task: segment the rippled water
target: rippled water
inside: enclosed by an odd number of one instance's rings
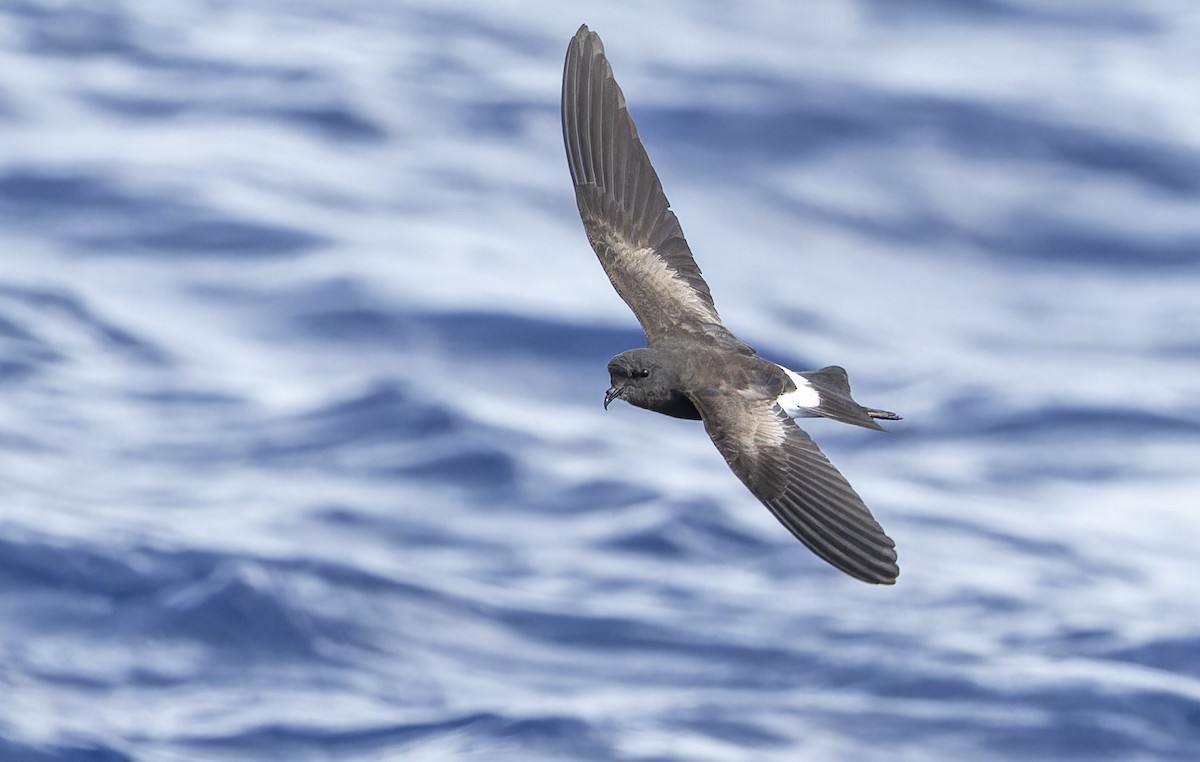
[[[0,6],[0,756],[3,760],[1075,760],[1195,760],[1200,743],[1200,176],[1200,15],[1190,2],[818,2],[680,6],[351,2],[174,0],[156,3],[21,0]],[[602,35],[639,127],[728,325],[767,357],[799,369],[844,364],[862,401],[906,416],[887,437],[819,420],[807,426],[898,542],[902,575],[894,589],[869,588],[828,568],[793,540],[731,476],[699,425],[620,406],[601,410],[608,357],[643,340],[588,249],[574,206],[558,125],[558,85],[565,42],[584,20]]]

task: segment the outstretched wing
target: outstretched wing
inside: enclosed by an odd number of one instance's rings
[[[691,334],[710,337],[743,351],[750,350],[723,327],[708,289],[647,155],[608,62],[599,36],[584,25],[570,42],[565,59],[562,96],[562,124],[568,162],[584,227],[590,242],[615,289],[634,312],[652,346],[665,338]]]
[[[823,454],[807,434],[773,401],[717,392],[691,396],[704,420],[705,428],[735,474],[792,534],[822,559],[855,578],[874,584],[894,584],[899,574],[893,541],[887,536],[852,487]]]

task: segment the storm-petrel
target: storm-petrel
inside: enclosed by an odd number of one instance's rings
[[[734,473],[792,534],[821,558],[849,575],[869,583],[893,584],[899,573],[894,545],[846,480],[792,418],[819,416],[882,431],[875,419],[900,420],[895,413],[860,406],[852,398],[846,371],[836,365],[801,374],[765,360],[723,326],[709,291],[639,137],[598,35],[583,25],[571,41],[565,59],[562,95],[562,124],[568,162],[586,234],[614,288],[635,313],[650,346],[626,351],[609,360],[610,385],[603,406],[618,398],[636,406],[678,418],[699,419]]]

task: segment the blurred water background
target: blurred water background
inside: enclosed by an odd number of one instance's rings
[[[1193,0],[887,0],[662,4],[349,0],[10,0],[0,5],[0,760],[56,760],[1197,760],[1200,750],[1200,13]],[[767,357],[799,369],[844,364],[861,401],[905,415],[888,436],[817,420],[806,425],[897,541],[903,574],[895,588],[870,588],[829,569],[789,536],[729,473],[699,425],[602,402],[608,357],[644,341],[586,245],[561,148],[557,97],[565,44],[582,21],[601,33],[640,130],[728,325]]]

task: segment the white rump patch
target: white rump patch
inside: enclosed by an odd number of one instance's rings
[[[819,407],[821,403],[820,395],[808,380],[796,373],[782,366],[778,366],[784,371],[798,388],[793,392],[781,394],[776,400],[786,414],[793,418],[804,417],[818,417],[811,410]]]

